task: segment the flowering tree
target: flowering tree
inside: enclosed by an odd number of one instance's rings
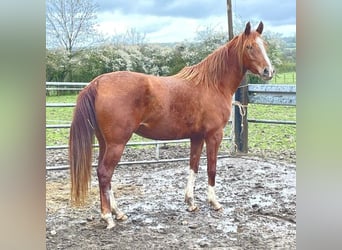
[[[65,50],[67,54],[68,60],[65,65],[67,69],[64,80],[71,81],[73,80],[72,71],[72,60],[75,47],[80,46],[87,46],[94,32],[94,27],[96,16],[96,5],[90,0],[47,0],[46,5],[46,35],[47,47],[61,48]]]

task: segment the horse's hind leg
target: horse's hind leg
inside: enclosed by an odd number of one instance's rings
[[[106,146],[104,154],[100,148],[100,158],[102,153],[103,153],[103,157],[100,162],[98,167],[97,172],[99,183],[100,190],[101,212],[101,216],[107,223],[107,228],[111,228],[115,226],[112,216],[112,211],[116,215],[116,219],[122,220],[127,219],[127,216],[118,209],[116,201],[115,201],[113,193],[111,189],[111,180],[114,170],[120,159],[124,149],[125,144],[111,144]]]
[[[196,176],[198,172],[199,163],[204,141],[203,139],[193,138],[191,140],[190,167],[190,171],[187,184],[185,191],[185,201],[188,205],[189,206],[187,210],[191,212],[198,210],[198,208],[195,204],[194,199],[194,188]]]

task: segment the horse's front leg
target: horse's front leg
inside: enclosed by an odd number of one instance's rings
[[[207,162],[208,184],[208,201],[210,205],[215,209],[213,210],[219,210],[223,209],[222,205],[217,201],[217,198],[215,192],[215,182],[216,172],[217,156],[219,147],[223,137],[223,130],[221,130],[214,133],[206,138]]]
[[[197,139],[199,138],[191,138],[191,143],[190,164],[190,171],[187,184],[185,191],[185,201],[188,205],[189,206],[187,210],[191,212],[198,210],[198,208],[195,204],[194,199],[194,188],[196,176],[198,172],[200,157],[202,150],[204,142],[203,138]]]

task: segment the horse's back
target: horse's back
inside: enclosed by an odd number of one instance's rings
[[[208,89],[202,90],[200,86],[195,86],[190,84],[184,80],[173,76],[169,77],[160,77],[133,72],[123,71],[103,74],[92,82],[97,85],[97,96],[95,105],[98,119],[101,127],[107,127],[103,130],[117,130],[116,137],[120,133],[132,133],[134,132],[142,136],[153,139],[169,139],[188,138],[195,134],[203,134],[210,130],[213,125],[220,126],[225,122],[212,122],[217,119],[217,107],[222,105],[218,95],[214,96]],[[219,105],[215,104],[218,101]]]
[[[137,90],[153,82],[157,81],[158,78],[153,76],[135,72],[125,71],[117,71],[103,74],[95,78],[92,82],[97,85],[97,89],[101,92],[101,91],[106,92],[113,94],[116,92],[119,94],[123,94],[133,90]]]
[[[125,71],[119,71],[101,75],[93,80],[92,84],[96,85],[97,91],[97,97],[95,103],[96,114],[99,124],[103,131],[117,131],[115,136],[119,137],[119,134],[130,134],[137,130],[141,124],[145,124],[161,120],[167,109],[168,104],[167,101],[169,92],[166,85],[162,83],[161,78],[140,73]]]

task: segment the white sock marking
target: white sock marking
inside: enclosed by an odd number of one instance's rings
[[[208,198],[209,202],[217,202],[215,192],[214,187],[209,185],[208,188]]]
[[[186,197],[191,198],[193,198],[194,194],[193,196],[194,185],[195,185],[196,174],[191,168],[190,170],[188,180],[185,192],[186,193]]]
[[[208,185],[208,201],[214,208],[216,210],[222,209],[222,207],[218,201],[217,200],[215,193],[214,186],[212,186]]]
[[[107,193],[108,197],[109,197],[111,209],[115,211],[117,210],[117,204],[115,200],[114,195],[112,190],[108,190]]]

